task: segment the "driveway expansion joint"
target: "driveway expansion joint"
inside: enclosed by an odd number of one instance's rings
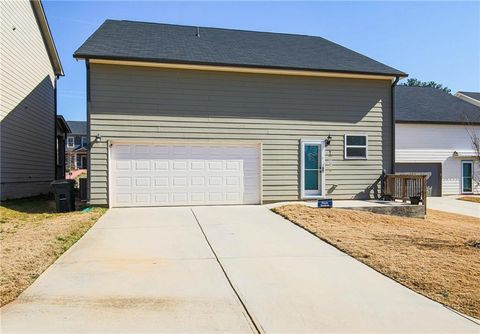
[[[250,323],[254,330],[258,334],[265,332],[260,330],[261,326],[256,322],[244,303],[235,287],[229,277],[225,269],[216,253],[200,223],[192,207],[190,210],[198,225],[198,226],[215,258],[223,273],[228,283],[232,289],[243,309]]]

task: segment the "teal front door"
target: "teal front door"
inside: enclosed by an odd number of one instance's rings
[[[301,152],[302,165],[301,176],[302,198],[316,198],[324,196],[324,141],[302,141]]]
[[[473,191],[473,161],[462,161],[462,193],[472,193]]]

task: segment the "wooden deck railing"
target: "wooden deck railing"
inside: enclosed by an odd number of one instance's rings
[[[419,198],[420,201],[425,208],[426,213],[427,191],[427,175],[409,174],[386,174],[384,179],[385,185],[384,189],[385,195],[393,200],[401,200],[404,202],[411,201]]]

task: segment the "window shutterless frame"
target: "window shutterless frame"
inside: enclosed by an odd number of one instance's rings
[[[368,159],[368,135],[366,134],[356,134],[350,133],[352,134],[345,134],[344,137],[344,159],[353,160],[364,160]],[[348,137],[365,137],[365,145],[348,145],[347,143]],[[348,148],[364,148],[365,150],[365,156],[350,156],[346,153]]]
[[[82,136],[81,139],[81,147],[85,147],[87,143],[87,138],[86,136]]]
[[[312,140],[302,139],[300,142],[300,186],[301,187],[300,191],[302,199],[314,199],[323,198],[325,195],[325,144],[324,140]],[[307,166],[311,168],[306,169],[306,163],[305,159],[306,149],[309,146],[318,147],[317,156],[318,162],[318,166]],[[317,181],[318,189],[312,190],[313,189],[305,190],[306,180],[305,174],[306,170],[312,173],[318,172],[318,177]]]
[[[75,147],[75,138],[73,137],[67,137],[67,146],[68,148],[72,148]]]
[[[474,167],[473,160],[462,160],[461,163],[461,187],[462,193],[469,194],[469,193],[473,193],[473,183]]]

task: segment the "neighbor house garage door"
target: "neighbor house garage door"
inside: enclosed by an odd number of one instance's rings
[[[403,173],[426,174],[428,176],[427,181],[427,191],[429,196],[441,196],[441,172],[442,168],[440,163],[395,163],[395,171],[400,174]]]
[[[187,205],[251,204],[260,204],[260,145],[187,145],[135,144],[124,144],[116,143],[111,146],[109,167],[111,187],[110,191],[111,207]]]

